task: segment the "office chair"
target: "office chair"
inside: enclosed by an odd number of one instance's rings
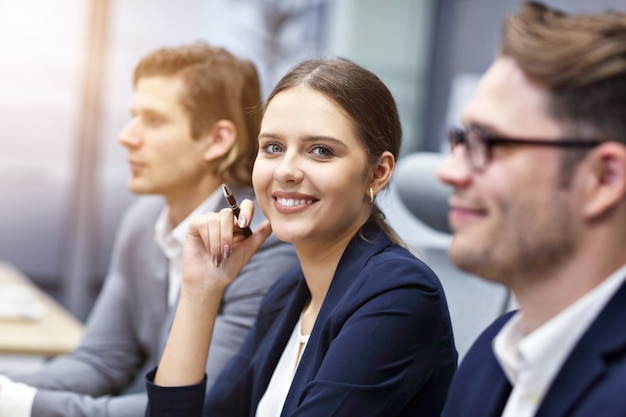
[[[441,183],[436,176],[436,169],[446,156],[440,153],[418,152],[400,158],[397,164],[394,180],[398,197],[416,221],[437,234],[446,236],[446,239],[430,240],[412,236],[412,248],[437,274],[443,285],[449,308],[458,352],[460,360],[476,338],[495,318],[514,307],[510,294],[502,285],[495,284],[459,270],[448,257],[448,248],[452,238],[447,219],[448,199],[451,193],[451,188]]]

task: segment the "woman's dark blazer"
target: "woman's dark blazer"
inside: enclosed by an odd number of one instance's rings
[[[378,226],[370,221],[351,241],[342,256],[295,375],[281,416],[424,416],[439,416],[456,366],[457,358],[446,301],[440,282],[433,271],[404,248],[392,242]],[[225,367],[207,396],[203,407],[204,383],[186,387],[158,387],[151,383],[155,371],[148,374],[149,416],[219,416],[240,417],[253,416],[287,342],[310,295],[300,268],[296,268],[281,278],[265,296],[257,320],[239,352]]]

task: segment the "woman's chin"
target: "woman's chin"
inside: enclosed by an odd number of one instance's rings
[[[284,229],[279,228],[275,229],[273,226],[273,232],[276,237],[280,240],[284,242],[295,244],[303,240],[306,236],[302,231],[292,227],[288,227]]]
[[[294,233],[277,233],[274,231],[275,236],[280,240],[287,243],[296,243],[298,240]]]

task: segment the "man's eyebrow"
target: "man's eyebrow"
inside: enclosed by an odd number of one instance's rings
[[[159,109],[139,107],[141,108],[134,107],[130,107],[130,114],[134,116],[142,114],[145,115],[164,117],[166,117],[167,113],[163,111],[157,110]]]
[[[463,124],[466,129],[471,129],[489,133],[490,134],[497,134],[500,130],[492,124],[486,122],[482,122],[474,120],[466,120]]]

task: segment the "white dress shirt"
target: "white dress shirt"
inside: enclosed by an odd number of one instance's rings
[[[168,280],[168,306],[172,307],[176,302],[181,283],[182,275],[182,252],[188,226],[192,217],[196,215],[214,211],[219,207],[222,199],[224,199],[221,188],[219,188],[205,200],[179,224],[173,229],[169,215],[170,211],[169,206],[165,206],[158,219],[155,225],[155,240],[169,261]]]
[[[591,291],[531,333],[526,332],[523,322],[523,313],[519,312],[503,327],[493,341],[493,349],[496,357],[513,388],[501,417],[530,417],[534,416],[551,384],[572,350],[579,340],[626,279],[626,264]]]
[[[36,389],[25,384],[15,382],[5,376],[0,375],[0,416],[7,417],[30,417],[36,391]]]

